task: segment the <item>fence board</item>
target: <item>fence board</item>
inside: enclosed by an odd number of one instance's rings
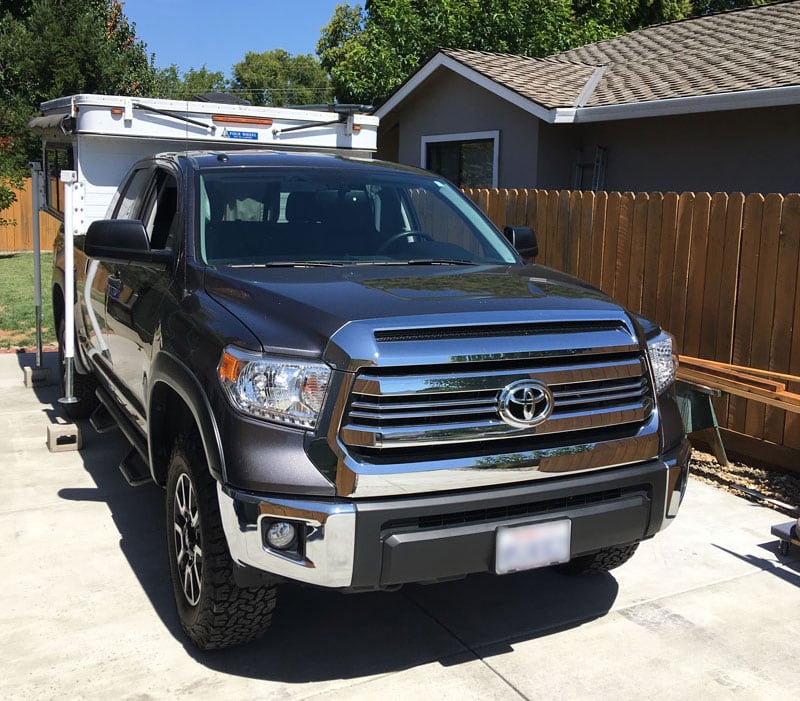
[[[750,366],[750,350],[753,334],[757,278],[764,199],[761,194],[751,194],[746,197],[743,218],[742,241],[741,247],[746,254],[740,257],[738,297],[732,353],[732,362],[737,365]],[[729,407],[728,427],[744,434],[746,418],[746,400],[732,396]]]
[[[634,203],[635,195],[630,192],[624,192],[620,204],[618,230],[616,244],[616,249],[613,278],[612,296],[623,305],[628,306],[628,282],[630,267],[631,245]]]
[[[642,307],[642,297],[644,281],[645,255],[649,196],[644,193],[636,193],[633,205],[633,214],[630,251],[630,265],[627,288],[627,305],[631,310],[641,313]]]
[[[595,197],[594,192],[582,192],[579,204],[580,208],[580,214],[578,254],[578,263],[576,273],[578,277],[585,280],[589,280],[591,276],[592,248],[593,216],[594,201]]]
[[[702,318],[703,299],[706,293],[706,269],[708,246],[708,236],[711,196],[707,193],[697,193],[694,200],[693,209],[686,296],[686,306],[684,332],[684,338],[682,347],[685,354],[695,357],[699,355],[700,338]]]
[[[795,256],[795,270],[793,276],[795,280],[795,292],[793,298],[793,311],[788,327],[792,331],[791,340],[779,337],[775,340],[778,344],[782,343],[789,348],[788,369],[789,374],[800,375],[800,249]],[[794,250],[798,245],[794,240],[800,237],[800,194],[787,195],[784,201],[782,235],[792,240],[790,250]],[[784,422],[783,445],[790,448],[800,449],[800,414],[787,413]],[[786,389],[795,392],[800,392],[800,383],[790,383]],[[790,269],[787,274],[792,277]]]
[[[660,242],[660,229],[663,212],[663,196],[659,193],[653,193],[648,197],[647,217],[643,257],[644,261],[641,300],[641,313],[648,318],[655,318],[657,310],[658,283],[660,262],[659,258]]]
[[[578,191],[567,192],[568,196],[567,204],[568,210],[567,218],[568,222],[568,237],[565,243],[564,251],[565,265],[565,269],[569,274],[577,276],[579,264],[580,248],[581,219],[582,211],[581,205],[582,197],[582,193]]]
[[[595,195],[592,210],[592,236],[591,260],[589,282],[596,287],[600,289],[602,282],[602,269],[604,257],[604,253],[606,226],[606,219],[608,199],[608,194],[605,192],[600,192]]]
[[[608,194],[606,209],[606,226],[603,251],[600,288],[605,292],[613,295],[616,270],[617,242],[620,219],[620,212],[623,197],[621,193],[613,192]]]
[[[683,347],[688,282],[692,219],[694,204],[694,193],[682,193],[679,198],[678,207],[674,263],[672,279],[672,290],[669,314],[669,320],[667,328],[675,335],[679,349]]]
[[[671,296],[673,284],[673,278],[679,197],[675,192],[665,194],[662,209],[662,216],[660,242],[658,283],[657,292],[657,312],[655,319],[662,327],[671,330],[670,322]]]

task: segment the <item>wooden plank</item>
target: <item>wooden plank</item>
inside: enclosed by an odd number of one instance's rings
[[[733,354],[733,341],[738,289],[740,256],[743,231],[743,216],[745,197],[742,193],[733,193],[728,196],[726,216],[720,287],[716,318],[716,346],[713,358],[726,362],[732,362]],[[730,400],[726,397],[715,401],[715,410],[722,423],[727,424],[730,405]]]
[[[631,242],[635,196],[633,192],[624,192],[622,197],[620,205],[616,243],[616,256],[614,270],[613,292],[612,296],[621,304],[627,307],[628,280],[630,271]]]
[[[791,337],[783,340],[789,348],[789,361],[787,369],[789,374],[800,375],[800,285],[797,280],[800,275],[800,253],[798,253],[794,277],[796,282],[792,316],[790,325]],[[792,237],[791,249],[794,249],[794,239],[800,231],[800,194],[792,194],[787,196],[784,202],[782,229],[784,236],[788,235]],[[800,449],[800,416],[792,414],[787,414],[784,424],[783,444],[789,448]],[[789,388],[800,393],[800,384],[789,384]]]
[[[717,381],[722,382],[729,381],[749,386],[755,393],[770,394],[786,391],[786,384],[777,380],[762,377],[738,370],[734,370],[724,366],[707,364],[700,359],[693,359],[680,355],[680,361],[679,372],[703,373]]]
[[[714,357],[716,352],[716,316],[718,310],[720,291],[722,280],[723,257],[725,242],[725,231],[728,197],[726,193],[715,193],[711,198],[709,213],[708,234],[707,242],[704,291],[700,308],[700,325],[697,355],[704,358]]]
[[[523,226],[527,226],[527,211],[528,189],[517,190],[517,193],[514,212],[510,216],[510,220],[514,225]]]
[[[671,192],[664,195],[662,207],[662,216],[659,247],[659,265],[657,289],[656,312],[654,318],[664,329],[671,330],[670,322],[671,318],[671,298],[673,283],[676,235],[677,237],[677,217],[679,201],[679,196],[675,193]]]
[[[756,285],[753,331],[750,347],[750,359],[748,364],[757,367],[768,367],[770,360],[770,341],[774,329],[773,324],[776,290],[776,278],[780,232],[781,212],[784,198],[778,194],[769,194],[764,200]],[[765,406],[751,402],[746,408],[745,425],[745,433],[758,438],[764,438]]]
[[[791,342],[787,342],[787,335],[790,339],[794,330],[792,326],[797,282],[798,258],[800,254],[800,227],[786,226],[783,208],[785,201],[782,197],[782,208],[777,234],[776,270],[773,294],[774,299],[772,321],[769,337],[769,346],[767,367],[772,370],[789,373]],[[783,444],[786,413],[769,406],[765,409],[763,438],[778,444]],[[765,206],[769,200],[768,196]]]
[[[567,235],[564,241],[563,257],[564,256],[565,271],[572,275],[577,276],[579,264],[580,248],[581,216],[582,212],[581,207],[582,193],[578,191],[567,192],[568,197],[567,201],[568,211],[568,227]]]
[[[678,373],[679,379],[720,390],[739,397],[745,398],[759,404],[769,404],[789,411],[800,412],[800,395],[788,392],[770,392],[754,388],[751,384],[718,377],[712,374],[687,368],[679,368]]]
[[[545,190],[538,190],[536,197],[537,202],[536,211],[536,219],[537,223],[535,228],[537,235],[539,246],[539,255],[536,261],[546,265],[549,251],[549,237],[547,228],[548,218],[548,211],[549,193]]]
[[[517,189],[509,189],[505,191],[505,200],[502,204],[504,205],[504,209],[502,217],[502,223],[501,230],[504,226],[511,225],[516,225],[516,209],[519,192]]]
[[[691,364],[696,364],[712,368],[716,367],[740,371],[744,373],[772,379],[780,379],[786,382],[791,382],[800,383],[800,376],[781,372],[751,367],[741,366],[724,363],[703,358],[696,358],[679,354],[679,361]]]
[[[547,236],[548,246],[546,264],[547,265],[561,271],[562,253],[561,244],[559,236],[559,217],[561,210],[559,202],[560,198],[559,191],[554,190],[548,192],[547,205]]]
[[[591,284],[598,288],[601,288],[605,238],[606,228],[606,216],[608,196],[607,192],[598,192],[594,197],[592,212],[591,247],[591,254],[590,273],[588,279]]]
[[[505,209],[504,205],[506,194],[506,190],[492,189],[488,191],[488,203],[487,214],[492,222],[499,228],[502,229]]]
[[[618,192],[608,193],[606,207],[605,230],[600,288],[608,294],[613,295],[616,270],[617,240],[619,227],[620,209],[622,205],[623,195]]]
[[[588,191],[583,191],[581,195],[579,206],[580,206],[580,215],[577,274],[582,280],[589,281],[591,276],[592,254],[593,215],[594,207],[595,193]]]
[[[738,288],[732,352],[732,363],[748,367],[754,364],[750,362],[750,348],[754,325],[755,301],[764,199],[761,194],[751,194],[746,197],[743,217],[741,250],[745,253],[740,258]],[[732,398],[730,404],[727,424],[729,428],[741,433],[745,433],[746,405],[742,399]]]
[[[693,208],[695,198],[693,193],[682,193],[679,198],[677,220],[677,224],[670,310],[669,330],[675,337],[679,351],[683,350],[689,268],[689,262]]]
[[[658,279],[660,263],[659,257],[660,245],[659,237],[663,212],[663,195],[659,193],[651,193],[648,198],[646,230],[644,236],[645,240],[643,256],[644,261],[641,300],[641,313],[648,318],[655,319],[657,312]]]
[[[631,231],[630,264],[628,276],[627,299],[627,306],[630,310],[641,313],[642,309],[642,298],[644,283],[645,260],[646,252],[649,196],[645,193],[636,193],[633,208],[633,215]]]
[[[690,355],[698,355],[700,343],[700,332],[702,321],[702,301],[705,295],[708,237],[711,196],[707,193],[697,193],[694,198],[691,235],[689,254],[684,335],[682,347],[683,352]]]

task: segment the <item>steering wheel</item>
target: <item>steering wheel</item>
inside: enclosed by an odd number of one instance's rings
[[[382,254],[392,247],[394,243],[402,239],[407,239],[407,243],[412,243],[417,239],[431,241],[433,241],[433,236],[419,230],[406,230],[398,233],[392,236],[378,247],[377,254]]]

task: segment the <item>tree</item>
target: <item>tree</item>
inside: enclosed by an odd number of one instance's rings
[[[326,73],[316,58],[309,54],[293,56],[281,48],[261,53],[247,52],[243,61],[234,65],[232,87],[237,90],[240,96],[255,105],[280,106],[325,103],[332,98],[330,83]]]
[[[178,73],[179,69],[174,63],[158,72],[156,89],[153,96],[177,99],[187,99],[210,92],[224,91],[230,87],[222,71],[208,71],[204,65],[199,69],[191,68],[180,77]]]
[[[761,4],[766,0],[367,0],[363,6],[345,3],[336,7],[328,24],[322,29],[317,51],[323,67],[330,73],[336,97],[344,102],[378,103],[397,87],[425,60],[441,47],[489,51],[541,57],[617,35],[640,27],[736,7]]]
[[[38,157],[39,143],[26,127],[28,119],[36,113],[40,102],[60,96],[84,92],[136,95],[151,94],[156,85],[156,71],[143,43],[135,38],[135,26],[128,21],[118,0],[0,0],[0,138],[0,210],[14,201],[11,188],[26,174],[26,162]]]

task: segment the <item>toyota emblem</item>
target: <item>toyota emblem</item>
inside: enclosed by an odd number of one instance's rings
[[[546,385],[536,380],[520,380],[512,383],[503,388],[498,396],[498,412],[502,420],[509,425],[518,428],[529,428],[540,424],[549,417],[553,409],[553,395]]]

